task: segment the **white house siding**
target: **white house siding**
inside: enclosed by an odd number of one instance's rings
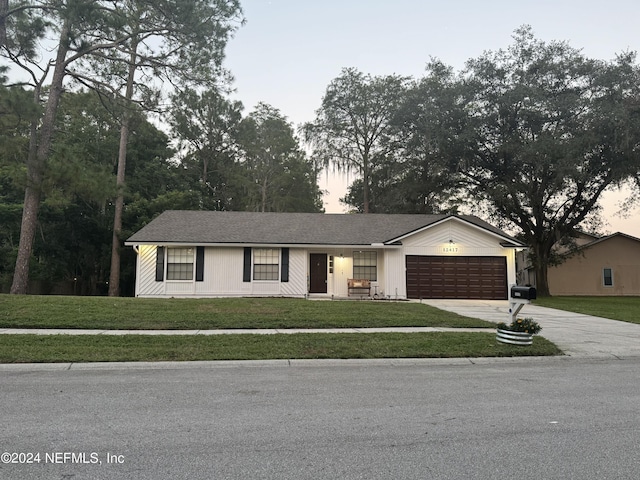
[[[372,287],[371,294],[373,295],[377,293],[379,295],[386,294],[386,282],[385,284],[386,267],[387,263],[385,258],[384,251],[380,250],[377,250],[377,281],[372,283],[378,287],[376,288]]]
[[[291,248],[289,252],[289,281],[280,284],[280,294],[284,296],[304,296],[307,292],[307,261],[308,255],[306,249],[299,249]]]
[[[195,282],[197,296],[205,297],[254,296],[303,296],[306,292],[306,254],[304,250],[296,249],[290,249],[289,264],[289,282],[271,281],[259,281],[243,282],[244,247],[205,247],[204,277],[202,282]]]
[[[155,282],[156,246],[152,245],[140,245],[138,249],[137,261],[138,263],[136,283],[136,296],[160,296],[164,294],[164,282]]]
[[[304,296],[307,292],[307,260],[308,254],[306,249],[290,249],[289,260],[289,282],[271,281],[261,281],[243,282],[244,247],[205,247],[204,268],[203,281],[173,281],[167,280],[159,282],[155,281],[156,252],[156,246],[150,245],[140,245],[138,256],[138,277],[136,281],[136,295],[142,297],[220,297],[243,296]]]
[[[204,268],[203,282],[189,281],[175,281],[155,282],[165,285],[164,296],[201,297],[252,295],[251,284],[242,282],[243,260],[243,248],[235,248],[205,247]]]
[[[200,296],[224,296],[237,295],[241,292],[245,291],[250,292],[247,285],[244,285],[242,280],[243,264],[243,248],[205,247],[204,274],[202,282],[196,282],[196,293]]]
[[[330,286],[331,287],[330,292],[339,297],[346,297],[348,294],[348,279],[353,277],[353,263],[352,252],[346,249],[342,249],[331,253],[334,255],[334,266],[333,275],[330,276],[332,282]]]
[[[502,247],[500,243],[501,239],[481,229],[456,220],[452,219],[437,226],[403,239],[403,255],[469,256],[493,256],[506,257],[507,269],[507,284],[516,284],[515,257],[515,249]],[[405,263],[404,258],[401,263],[403,270]]]
[[[384,295],[392,299],[406,299],[406,288],[405,269],[404,254],[402,249],[389,249],[384,251],[384,262],[385,266],[384,273],[384,280],[381,285]]]
[[[165,286],[165,296],[170,296],[168,297],[177,296],[183,297],[186,296],[191,296],[195,295],[195,286],[193,281],[166,281]]]

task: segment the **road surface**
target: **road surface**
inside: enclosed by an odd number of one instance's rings
[[[185,364],[163,368],[75,368],[68,371],[49,371],[44,368],[0,369],[0,418],[2,422],[0,479],[297,479],[637,479],[640,468],[640,358],[629,359],[577,358],[460,361],[438,360],[396,362],[384,361],[306,362],[287,364]]]

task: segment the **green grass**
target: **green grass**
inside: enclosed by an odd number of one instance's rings
[[[555,345],[541,337],[536,337],[532,346],[528,347],[504,345],[496,342],[494,333],[461,333],[439,332],[435,333],[325,334],[259,335],[170,336],[128,335],[124,336],[18,335],[0,335],[0,363],[53,362],[187,361],[204,360],[314,359],[340,358],[345,359],[402,358],[503,357],[562,354]]]
[[[425,305],[407,302],[367,301],[310,301],[302,299],[268,298],[180,299],[153,299],[131,298],[0,295],[0,328],[50,328],[152,330],[161,329],[283,328],[342,328],[410,326],[456,327],[493,327],[492,323],[447,312]]]
[[[344,328],[410,326],[456,327],[495,327],[493,323],[461,316],[425,305],[407,302],[337,301],[309,301],[301,299],[270,298],[204,299],[145,299],[127,298],[0,295],[0,328],[43,328],[156,330],[160,329],[283,328]],[[50,362],[163,361],[357,358],[483,357],[508,356],[556,355],[562,354],[553,344],[541,337],[536,338],[532,347],[516,347],[497,343],[493,333],[438,332],[434,333],[327,334],[233,335],[193,336],[175,335],[129,335],[121,336],[97,335],[0,335],[0,363]]]
[[[632,297],[628,296],[620,297],[600,297],[578,296],[560,296],[558,297],[548,297],[540,298],[534,301],[536,305],[553,308],[622,321],[633,323],[640,324],[640,296]]]

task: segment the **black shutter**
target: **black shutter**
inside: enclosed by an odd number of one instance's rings
[[[203,246],[197,246],[196,249],[196,282],[202,282],[204,277],[204,254],[205,250]]]
[[[289,248],[282,248],[282,254],[281,263],[282,261],[281,270],[281,282],[289,282]]]
[[[243,277],[243,282],[251,282],[251,247],[244,247],[244,254]]]
[[[158,245],[156,255],[156,266],[155,281],[160,282],[164,280],[164,253],[165,247],[159,246]]]

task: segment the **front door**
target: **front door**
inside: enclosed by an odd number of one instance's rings
[[[322,254],[312,253],[310,256],[310,286],[309,293],[327,293],[327,254]]]

